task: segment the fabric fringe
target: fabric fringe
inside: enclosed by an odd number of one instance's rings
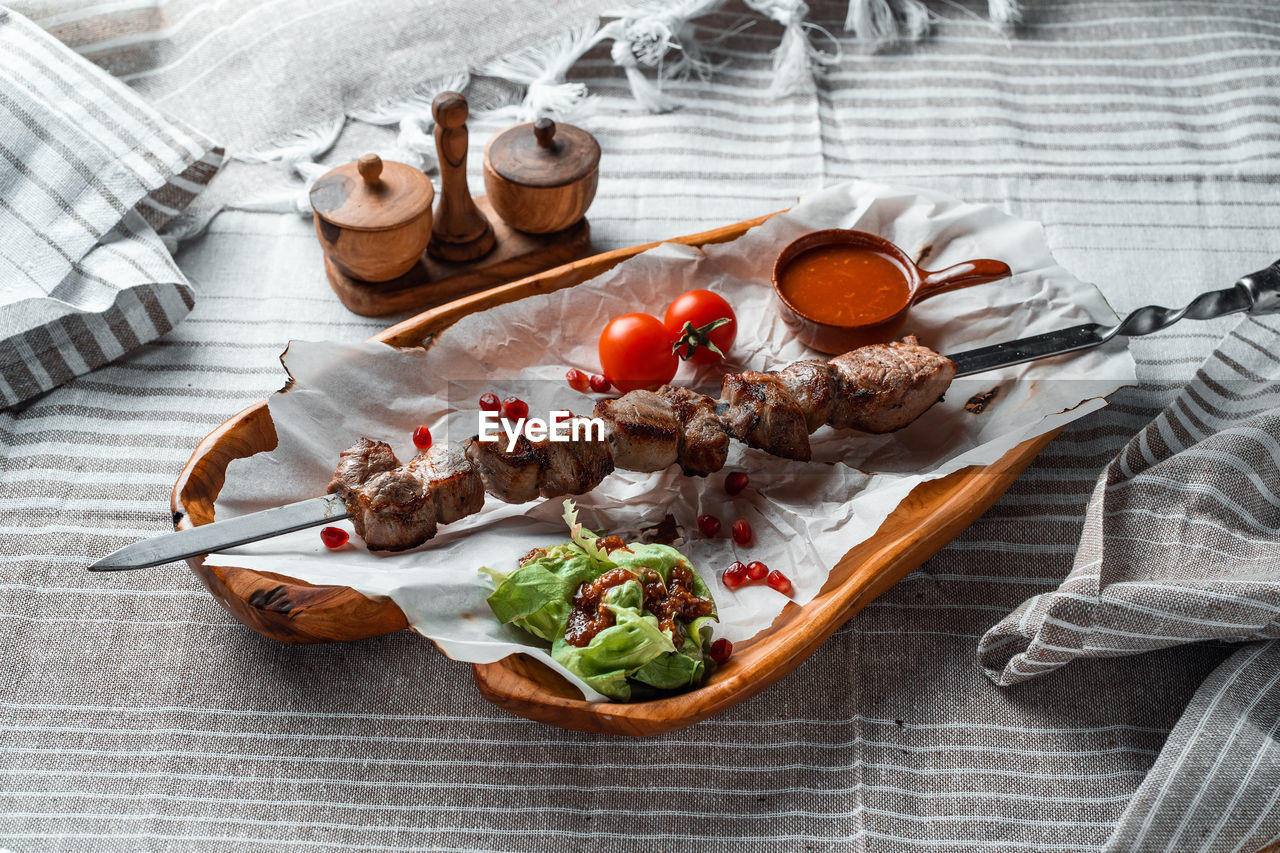
[[[779,46],[772,52],[774,75],[769,94],[780,96],[809,92],[815,88],[814,74],[826,66],[838,63],[840,56],[840,46],[838,40],[823,28],[805,21],[810,9],[803,0],[744,0],[748,6],[785,27]],[[834,53],[826,53],[813,46],[809,40],[809,31],[824,34],[834,46]]]
[[[380,126],[398,125],[396,144],[397,151],[392,153],[390,158],[408,162],[428,172],[434,171],[437,167],[433,128],[432,103],[437,95],[446,91],[463,91],[470,83],[470,74],[464,71],[447,75],[415,88],[407,97],[387,100],[365,109],[352,111],[348,115],[353,120]]]
[[[596,41],[612,40],[611,59],[625,72],[634,99],[649,112],[668,112],[680,104],[661,90],[661,81],[674,76],[707,76],[712,68],[693,32],[692,21],[720,7],[724,0],[678,0],[671,3],[652,3],[627,9],[617,13],[617,19],[605,25],[598,34]],[[656,83],[643,72],[645,68],[656,69]],[[667,56],[674,50],[679,56],[668,63]]]
[[[706,48],[752,25],[748,22],[704,41],[696,35],[694,20],[722,8],[726,0],[643,0],[640,4],[609,14],[609,23],[589,22],[574,27],[562,36],[492,62],[475,72],[525,87],[521,102],[486,112],[486,117],[522,122],[543,117],[589,125],[595,113],[595,99],[583,84],[565,80],[572,66],[595,45],[611,40],[610,58],[624,71],[633,97],[648,112],[659,113],[676,109],[680,103],[661,88],[667,79],[709,78],[718,66],[708,58]],[[810,9],[804,0],[743,0],[750,9],[784,26],[783,36],[772,53],[774,74],[769,93],[775,97],[814,91],[816,74],[840,60],[840,42],[828,31],[806,20]],[[396,149],[385,156],[414,164],[428,172],[437,168],[430,103],[440,91],[464,91],[471,79],[466,70],[415,88],[408,96],[349,113],[351,120],[382,126],[398,125]],[[303,192],[287,200],[277,197],[241,205],[245,209],[291,209],[310,216],[309,190],[316,179],[329,169],[316,162],[337,143],[347,117],[340,116],[328,123],[292,133],[235,159],[251,163],[281,162],[304,182]],[[844,27],[860,40],[875,44],[922,39],[929,30],[932,16],[924,0],[849,0]],[[988,0],[988,15],[993,24],[1011,24],[1021,20],[1020,0]],[[814,37],[826,37],[834,47],[829,53],[814,46]]]
[[[903,41],[916,41],[922,39],[929,29],[931,15],[923,0],[850,0],[845,21],[845,29],[855,34],[858,39],[875,44]],[[1016,3],[1016,0],[989,0],[993,2]]]
[[[584,84],[565,81],[569,70],[597,41],[598,21],[573,27],[561,37],[494,61],[476,72],[480,75],[498,78],[526,87],[526,93],[520,104],[499,108],[488,115],[510,115],[515,122],[532,121],[544,117],[581,124],[592,114],[595,103]]]

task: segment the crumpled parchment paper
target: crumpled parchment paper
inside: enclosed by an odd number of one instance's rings
[[[688,288],[705,287],[722,293],[736,309],[740,329],[728,369],[770,369],[813,354],[793,339],[777,312],[769,281],[773,260],[790,240],[815,229],[842,227],[872,231],[893,241],[931,270],[982,256],[1006,261],[1014,277],[941,295],[913,306],[905,331],[945,354],[1087,322],[1115,322],[1115,315],[1096,288],[1075,278],[1052,259],[1039,224],[931,192],[858,181],[820,191],[733,242],[696,248],[666,243],[574,288],[528,298],[465,318],[436,337],[425,350],[397,350],[383,345],[292,342],[283,360],[295,384],[268,401],[280,442],[275,450],[231,463],[215,516],[225,518],[322,494],[341,451],[363,436],[390,442],[403,462],[413,457],[412,429],[425,422],[437,441],[462,441],[477,432],[477,398],[486,391],[521,396],[537,416],[559,407],[588,415],[598,395],[579,395],[563,381],[569,366],[597,373],[596,337],[611,317],[637,310],[661,315],[672,298]],[[768,627],[788,600],[762,584],[727,591],[718,576],[733,559],[761,560],[789,576],[800,604],[813,598],[842,554],[869,537],[914,486],[968,466],[992,463],[1019,443],[1100,408],[1103,396],[1134,380],[1134,363],[1122,343],[955,381],[942,402],[900,432],[879,436],[823,428],[813,435],[814,462],[781,460],[734,443],[725,471],[706,479],[682,477],[677,467],[650,475],[618,470],[593,492],[577,499],[583,522],[593,529],[632,534],[672,513],[686,533],[680,547],[711,585],[720,611],[719,635],[740,642]],[[539,640],[495,621],[485,601],[492,587],[475,569],[484,564],[507,572],[527,550],[567,539],[561,499],[509,506],[489,497],[482,512],[443,528],[429,544],[395,555],[370,553],[355,539],[339,551],[326,551],[316,530],[306,530],[209,556],[211,564],[269,570],[318,584],[342,584],[395,600],[415,628],[457,661],[489,662],[526,651],[561,672],[593,700],[602,698],[555,664]],[[715,395],[722,366],[700,369],[684,363],[676,379]],[[693,520],[706,511],[725,522],[720,537],[708,540],[698,534]],[[734,518],[748,519],[756,538],[747,548],[734,544],[727,529]],[[730,471],[747,471],[751,486],[734,499],[723,492],[723,476]],[[998,392],[982,415],[963,408],[970,395],[996,388]]]

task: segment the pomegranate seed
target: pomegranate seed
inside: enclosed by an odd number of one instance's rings
[[[479,399],[479,406],[481,410],[488,411],[500,411],[501,405],[496,394],[492,393],[485,393]]]
[[[746,567],[740,562],[736,562],[722,572],[722,579],[726,587],[731,590],[735,589],[745,581]]]
[[[769,587],[784,595],[791,595],[793,588],[792,584],[787,577],[777,570],[769,571],[766,581]]]
[[[590,381],[587,375],[582,371],[575,368],[571,368],[565,373],[567,383],[575,390],[582,392],[586,392],[590,387]]]
[[[320,534],[323,544],[330,549],[336,549],[341,547],[349,541],[349,534],[341,528],[329,526],[322,529]]]
[[[505,398],[502,402],[501,412],[503,418],[513,421],[517,421],[527,418],[529,411],[528,404],[518,398],[512,396]]]
[[[743,519],[739,519],[733,522],[731,531],[733,540],[740,545],[746,545],[750,543],[753,535],[751,525]]]
[[[573,417],[572,413],[565,411],[555,412],[552,416],[553,422],[554,423],[558,424],[564,421],[569,420]]]
[[[592,374],[589,381],[590,388],[597,393],[608,393],[612,387],[610,382],[604,375]]]
[[[724,664],[730,657],[733,650],[733,646],[731,642],[725,638],[719,638],[712,643],[710,647],[710,655],[713,661],[718,664]]]
[[[709,538],[715,537],[721,529],[721,521],[716,517],[709,514],[704,514],[697,517],[697,526],[702,535]]]
[[[416,447],[421,450],[425,450],[430,448],[432,444],[432,436],[427,426],[423,425],[419,425],[414,431],[413,436],[413,441]]]
[[[726,477],[724,483],[724,488],[727,494],[731,496],[735,496],[742,492],[746,487],[748,483],[748,475],[742,472],[733,472]]]
[[[747,565],[747,575],[750,580],[757,581],[764,579],[769,572],[767,565],[758,561],[753,561]]]

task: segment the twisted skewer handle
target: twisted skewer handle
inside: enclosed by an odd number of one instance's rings
[[[1201,294],[1181,309],[1152,305],[1136,309],[1115,325],[1087,324],[947,356],[957,364],[957,376],[963,376],[1099,346],[1118,336],[1134,337],[1146,335],[1165,329],[1183,319],[1206,320],[1241,312],[1262,314],[1280,312],[1280,259],[1268,267],[1240,279],[1230,288]]]
[[[1154,305],[1136,309],[1116,325],[1100,333],[1099,344],[1119,335],[1128,336],[1142,336],[1164,329],[1183,319],[1207,320],[1243,311],[1259,313],[1270,313],[1280,310],[1280,259],[1270,266],[1239,280],[1232,288],[1202,293],[1181,309],[1172,309]]]

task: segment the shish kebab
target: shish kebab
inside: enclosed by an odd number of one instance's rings
[[[402,465],[386,443],[364,438],[343,453],[328,491],[341,497],[359,535],[371,550],[398,551],[416,547],[434,537],[439,526],[480,511],[487,493],[508,504],[587,493],[617,468],[641,472],[660,471],[677,462],[687,476],[706,476],[724,467],[731,437],[781,458],[809,461],[809,434],[823,425],[881,433],[896,430],[912,422],[942,396],[956,373],[956,364],[907,336],[903,341],[861,347],[828,361],[802,360],[771,372],[749,371],[725,376],[719,401],[681,386],[664,385],[655,391],[637,390],[595,404],[594,415],[606,426],[602,438],[580,429],[571,441],[532,441],[521,435],[510,450],[497,441],[482,442],[477,438],[432,447]]]
[[[616,467],[643,471],[658,470],[678,461],[687,475],[709,474],[724,465],[729,435],[784,458],[809,459],[808,434],[823,424],[887,433],[911,422],[941,398],[953,378],[1099,346],[1117,337],[1151,334],[1184,319],[1209,319],[1239,312],[1280,313],[1280,265],[1280,260],[1225,289],[1203,293],[1179,310],[1154,305],[1138,308],[1113,326],[1090,323],[942,357],[911,338],[854,350],[830,361],[804,360],[770,373],[747,372],[726,376],[720,402],[672,385],[653,392],[632,392],[597,405],[598,417],[615,425],[603,441],[574,453],[558,442],[553,452],[539,454],[540,448],[519,446],[509,455],[497,445],[473,441],[433,448],[401,467],[386,444],[364,440],[343,453],[328,495],[131,543],[91,565],[90,570],[109,571],[145,568],[352,517],[370,547],[408,548],[434,537],[436,527],[480,510],[486,491],[507,502],[588,491]]]

